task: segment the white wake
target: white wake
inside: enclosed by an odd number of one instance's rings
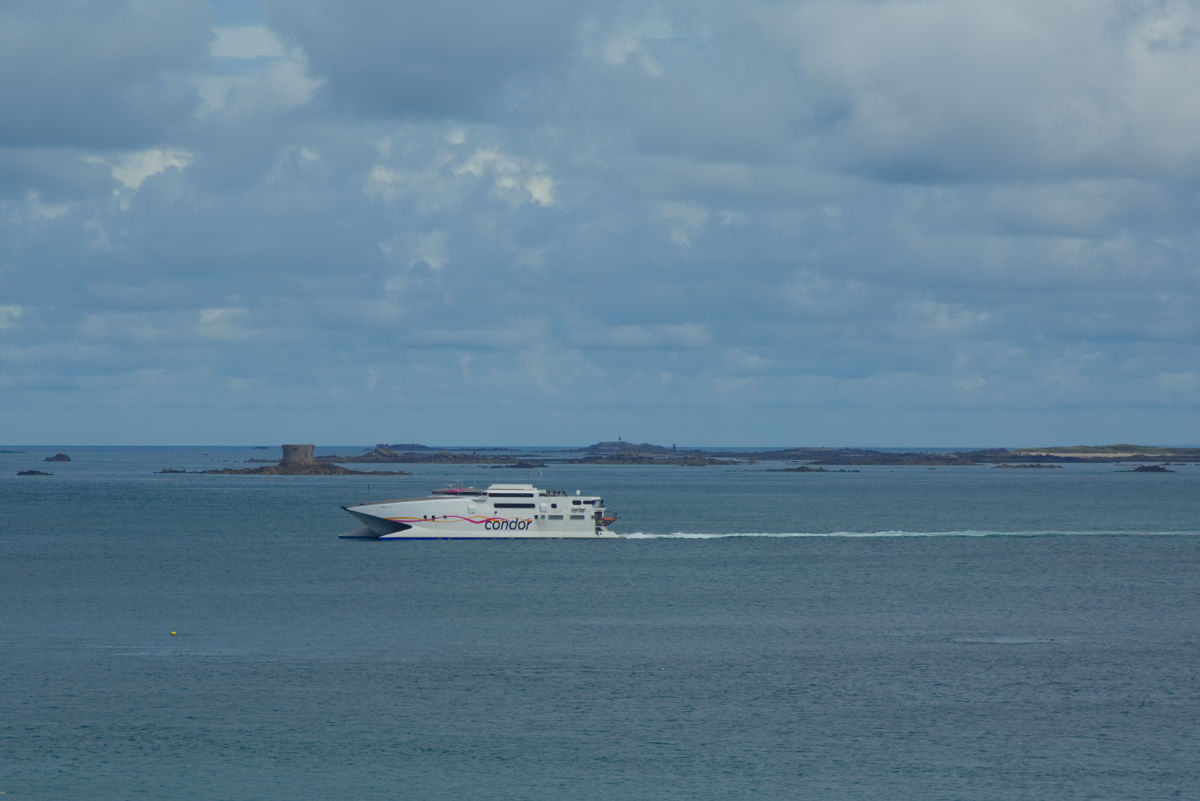
[[[716,533],[682,532],[663,533],[643,532],[625,533],[621,535],[624,539],[716,539],[739,538],[907,538],[960,537],[1043,537],[1066,536],[1200,536],[1200,531],[1069,531],[1055,530],[1033,531],[989,531],[981,530],[917,531],[890,530],[886,531],[864,532],[839,531],[835,532],[736,532]]]

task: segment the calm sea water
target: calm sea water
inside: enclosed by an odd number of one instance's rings
[[[1200,465],[1152,476],[1092,465],[1050,470],[879,468],[844,473],[790,474],[747,468],[552,467],[531,472],[420,465],[405,477],[241,477],[155,474],[158,469],[232,466],[277,453],[241,449],[66,448],[74,462],[46,465],[55,448],[0,455],[0,792],[13,799],[1121,799],[1200,798]],[[628,539],[604,542],[355,542],[336,539],[357,525],[339,506],[372,498],[422,494],[438,484],[528,480],[550,488],[602,493]],[[52,477],[16,477],[29,467],[54,472]]]

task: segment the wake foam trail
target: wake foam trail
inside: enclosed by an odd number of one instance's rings
[[[634,532],[620,535],[625,539],[716,539],[739,538],[907,538],[964,537],[1025,537],[1116,536],[1200,536],[1200,531],[1163,531],[1141,532],[1117,531],[993,531],[963,530],[932,532],[906,531],[893,530],[872,532],[745,532],[711,533],[684,532],[662,533]]]

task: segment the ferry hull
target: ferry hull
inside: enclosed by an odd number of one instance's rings
[[[606,528],[595,531],[584,532],[556,530],[504,533],[480,533],[468,531],[455,532],[443,529],[439,530],[414,527],[407,530],[372,537],[379,540],[480,539],[610,539],[620,538],[617,534]]]
[[[371,539],[386,540],[409,539],[614,539],[620,536],[605,526],[592,526],[586,529],[567,530],[546,525],[537,525],[538,521],[511,520],[511,527],[483,528],[479,525],[466,525],[440,521],[430,521],[426,523],[406,523],[399,527],[396,521],[371,517],[372,522],[366,522],[370,515],[355,508],[345,507],[348,511],[367,524],[352,533],[341,535],[342,539]],[[500,521],[490,521],[495,525]]]
[[[487,491],[482,490],[474,497],[453,497],[439,496],[369,503],[343,507],[364,525],[361,529],[341,537],[348,539],[612,539],[620,538],[607,525],[613,519],[606,516],[600,499],[546,492],[527,485],[494,485]],[[514,514],[514,507],[522,510]]]

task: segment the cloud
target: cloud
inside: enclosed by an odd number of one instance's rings
[[[12,304],[0,305],[0,329],[16,328],[19,319],[22,315],[24,311],[20,305]]]
[[[199,117],[240,118],[261,119],[265,113],[282,113],[309,105],[324,81],[311,75],[307,58],[302,49],[287,49],[271,30],[258,25],[233,29],[218,29],[218,36],[211,51],[218,64],[227,65],[225,69],[197,76],[193,81],[204,102],[197,112]]]
[[[974,441],[1029,440],[1023,431],[1106,431],[1115,419],[1161,442],[1195,396],[1198,264],[1197,8],[1186,2],[911,0],[606,5],[531,0],[501,5],[465,0],[422,7],[368,0],[230,5],[186,1],[64,5],[23,0],[0,9],[0,103],[29,112],[0,118],[0,369],[12,418],[62,439],[60,423],[106,407],[104,441],[139,438],[156,409],[202,409],[187,430],[215,442],[254,428],[252,403],[281,405],[331,438],[376,441],[397,418],[422,420],[431,438],[454,443],[464,420],[503,405],[513,413],[505,440],[580,442],[644,428],[669,440],[829,438],[845,445],[873,436],[944,442],[950,429]],[[888,432],[882,409],[905,413],[903,430]]]
[[[762,15],[777,46],[791,56],[801,80],[793,101],[808,114],[810,132],[842,163],[880,177],[906,181],[995,180],[1039,175],[1106,176],[1127,172],[1144,176],[1182,171],[1194,174],[1200,143],[1176,135],[1200,122],[1200,89],[1183,77],[1200,69],[1200,40],[1188,33],[1200,26],[1200,9],[1178,2],[1131,4],[1077,0],[1049,4],[1028,0],[1000,3],[977,0],[919,0],[915,2],[827,2],[775,8]]]
[[[380,247],[390,260],[402,263],[410,267],[423,266],[435,271],[443,269],[449,261],[448,251],[449,247],[448,235],[445,230],[435,230],[416,235],[415,240],[408,244],[407,237],[404,241],[397,240],[381,243]]]
[[[216,58],[243,59],[282,58],[287,55],[286,49],[276,34],[268,27],[261,25],[231,25],[213,27],[214,37],[210,46],[210,53]]]
[[[211,35],[204,0],[176,0],[160,3],[125,0],[71,5],[69,14],[58,4],[19,0],[0,10],[0,107],[21,112],[0,114],[0,146],[40,147],[66,146],[130,148],[150,144],[189,117],[200,99],[182,75],[203,63]]]
[[[690,248],[703,231],[710,215],[704,207],[694,203],[672,202],[666,202],[659,205],[658,214],[666,225],[670,241],[681,248]]]
[[[247,313],[246,308],[228,307],[200,309],[195,331],[198,336],[205,339],[228,342],[246,341],[256,337],[255,332],[248,330],[245,324]]]
[[[536,164],[525,164],[495,148],[481,148],[472,152],[466,161],[454,168],[454,175],[470,175],[478,178],[491,177],[495,193],[512,203],[533,202],[543,206],[554,205],[554,180],[544,173],[544,168]]]
[[[392,115],[457,113],[473,116],[492,103],[510,82],[538,71],[553,70],[565,61],[571,42],[571,33],[580,14],[579,5],[569,0],[525,0],[519,3],[498,4],[484,0],[457,0],[429,5],[411,4],[400,6],[380,0],[316,1],[300,5],[280,0],[268,0],[263,4],[271,28],[306,52],[315,74],[328,81],[329,100],[371,114]]]
[[[1175,372],[1160,372],[1157,377],[1158,388],[1166,392],[1185,395],[1195,397],[1200,396],[1200,374],[1195,369]]]
[[[68,213],[71,205],[63,203],[45,203],[37,191],[28,191],[25,196],[24,203],[16,217],[31,223],[38,223],[54,220]]]
[[[695,348],[710,344],[714,339],[705,325],[697,323],[678,323],[671,324],[599,326],[591,327],[585,332],[574,334],[576,341],[594,346],[621,348],[649,348],[672,347]]]
[[[892,327],[896,336],[927,339],[944,339],[966,335],[986,322],[990,316],[989,312],[983,311],[977,312],[966,309],[956,304],[948,304],[926,299],[922,299],[909,303],[902,311],[903,317]]]
[[[180,149],[172,149],[153,148],[122,155],[111,160],[92,156],[96,163],[109,165],[113,178],[129,189],[137,190],[146,179],[170,169],[185,169],[194,159],[193,153]]]
[[[636,64],[648,77],[655,78],[663,77],[664,67],[653,55],[656,43],[669,42],[675,35],[670,21],[661,17],[652,16],[643,18],[627,25],[619,25],[614,29],[608,29],[600,42],[594,45],[595,56],[611,67],[622,67],[628,64]]]

